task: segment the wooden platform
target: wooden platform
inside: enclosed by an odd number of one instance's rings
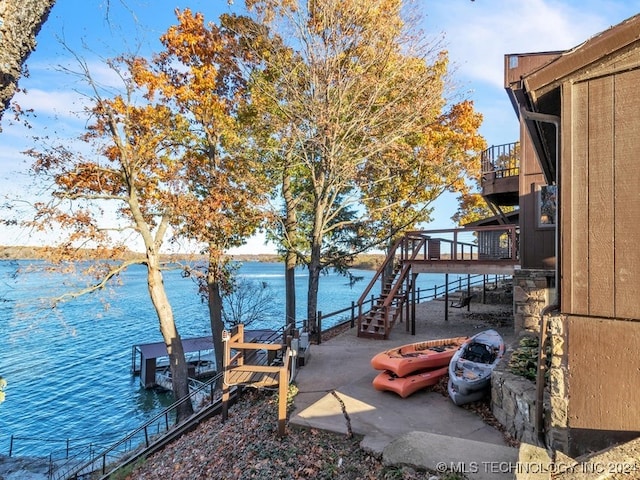
[[[279,396],[278,405],[278,435],[282,437],[285,433],[286,410],[288,385],[291,375],[291,348],[281,343],[268,343],[246,342],[244,332],[244,324],[238,324],[231,332],[223,331],[224,353],[223,365],[224,369],[222,419],[226,422],[228,411],[228,404],[231,386],[246,385],[260,388],[277,387]],[[285,349],[282,365],[273,365],[276,353]]]
[[[279,372],[274,372],[272,367],[268,367],[271,371],[256,371],[261,367],[257,365],[248,365],[235,367],[229,370],[225,381],[230,385],[248,385],[259,388],[267,388],[279,386]]]

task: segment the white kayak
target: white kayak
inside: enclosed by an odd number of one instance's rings
[[[504,341],[497,331],[491,329],[479,333],[467,340],[453,356],[449,365],[449,379],[448,386],[449,396],[456,405],[461,405],[481,399],[487,392],[490,386],[491,374],[495,367],[503,357],[505,350]]]

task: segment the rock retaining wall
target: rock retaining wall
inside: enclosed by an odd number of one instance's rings
[[[543,308],[552,301],[555,293],[552,287],[555,280],[555,272],[547,270],[534,270],[528,269],[524,270],[516,271],[514,275],[513,297],[514,307],[514,325],[516,336],[524,331],[538,333],[540,328],[541,315]]]
[[[491,384],[491,404],[493,415],[506,429],[509,434],[517,440],[535,445],[540,445],[535,428],[536,406],[535,408],[536,387],[535,383],[521,376],[515,375],[509,371],[508,364],[511,351],[509,351],[501,363],[497,366],[492,375]]]

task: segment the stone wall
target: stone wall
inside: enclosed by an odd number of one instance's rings
[[[568,445],[567,416],[568,407],[567,364],[565,348],[565,318],[561,316],[549,316],[547,320],[547,353],[551,355],[547,362],[549,370],[546,376],[544,399],[544,428],[545,434],[544,445],[535,429],[536,423],[536,386],[535,382],[511,373],[508,368],[508,363],[512,349],[492,374],[492,410],[495,417],[513,437],[525,443],[565,451]],[[534,270],[528,269],[516,271],[513,278],[513,294],[514,332],[517,338],[527,335],[539,336],[542,320],[542,311],[555,299],[555,270]]]
[[[536,411],[535,407],[536,387],[535,383],[521,376],[512,374],[509,370],[508,363],[511,352],[508,352],[502,362],[497,366],[492,374],[491,383],[491,406],[493,415],[506,429],[509,434],[519,441],[535,445],[540,445],[535,428]]]
[[[569,443],[568,420],[567,367],[565,345],[565,316],[547,316],[547,351],[550,355],[548,362],[548,375],[545,383],[544,402],[544,427],[545,435],[544,444],[540,440],[536,427],[536,383],[509,371],[508,363],[513,350],[509,349],[503,360],[493,372],[491,382],[491,408],[496,419],[505,427],[509,434],[521,442],[548,448],[557,451],[567,452]],[[532,335],[528,331],[524,335]]]
[[[554,450],[568,452],[569,445],[568,422],[568,373],[565,344],[565,330],[566,318],[562,316],[553,316],[548,318],[547,332],[551,355],[549,369],[549,374],[545,390],[548,394],[548,406],[545,417],[546,444]]]
[[[514,325],[516,336],[525,331],[528,332],[538,333],[540,329],[541,313],[544,307],[552,301],[555,294],[553,287],[555,280],[555,272],[551,270],[519,270],[514,273],[513,290],[514,314]]]

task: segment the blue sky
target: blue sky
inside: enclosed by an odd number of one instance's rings
[[[222,12],[240,8],[243,0],[237,0],[231,8],[225,0],[178,1],[152,0],[58,0],[37,39],[38,45],[28,61],[30,76],[21,80],[20,85],[28,93],[15,96],[23,108],[33,108],[38,115],[31,131],[12,124],[10,115],[4,114],[0,136],[0,191],[3,195],[25,195],[31,182],[27,174],[29,160],[20,153],[31,146],[33,134],[72,139],[81,131],[85,121],[78,115],[85,101],[77,78],[60,71],[60,65],[76,69],[74,61],[62,42],[88,62],[94,75],[106,86],[114,82],[101,60],[126,52],[148,53],[160,50],[158,38],[175,20],[174,9],[187,7],[204,13],[207,20],[215,21]],[[569,49],[578,45],[592,36],[640,12],[640,0],[414,0],[425,16],[423,27],[426,35],[443,38],[444,46],[448,49],[457,92],[473,100],[477,111],[485,115],[481,131],[490,146],[518,140],[517,119],[503,89],[503,61],[505,54]],[[426,228],[447,228],[453,226],[450,219],[456,208],[454,196],[446,196],[436,203],[435,221]],[[20,230],[3,229],[0,233],[0,245],[33,244],[41,241]],[[261,237],[252,240],[240,251],[260,254],[272,249],[264,246]]]

